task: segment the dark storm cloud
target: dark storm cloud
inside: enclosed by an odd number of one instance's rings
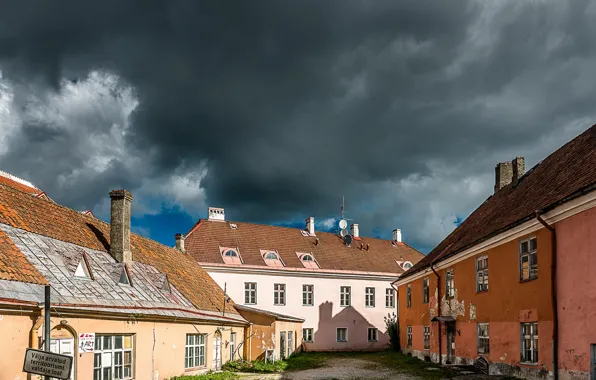
[[[554,1],[514,2],[347,1],[163,2],[84,2],[38,3],[6,3],[0,15],[0,68],[10,81],[60,90],[63,79],[85,78],[92,69],[113,73],[134,90],[138,103],[119,151],[99,175],[77,176],[73,184],[65,185],[69,173],[74,173],[88,149],[83,137],[61,136],[60,130],[39,120],[24,126],[1,162],[11,170],[29,173],[51,189],[82,188],[78,204],[95,204],[114,186],[140,187],[144,178],[166,178],[168,173],[189,171],[206,162],[208,171],[201,183],[209,202],[227,207],[235,219],[275,220],[306,212],[323,215],[335,214],[342,195],[347,195],[357,216],[366,221],[364,232],[398,223],[420,230],[434,225],[416,213],[454,213],[449,207],[436,211],[413,205],[425,198],[405,199],[409,179],[421,187],[416,193],[429,197],[445,197],[444,203],[456,203],[464,214],[487,193],[474,193],[469,202],[456,200],[459,191],[435,193],[437,186],[446,188],[472,176],[482,176],[506,152],[532,152],[535,136],[548,136],[562,126],[579,119],[594,116],[592,100],[596,94],[594,4],[585,0],[562,4]],[[85,119],[86,130],[108,135],[111,121],[122,119],[104,110]],[[44,177],[34,165],[46,159],[49,154],[60,165]],[[572,135],[567,135],[535,154],[535,161]],[[59,186],[51,177],[61,173],[67,177]],[[60,140],[83,149],[60,149]],[[52,152],[44,152],[44,141],[53,140]],[[127,162],[130,154],[141,160],[137,166]],[[412,234],[418,242],[436,239]]]

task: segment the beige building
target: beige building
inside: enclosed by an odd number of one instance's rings
[[[111,191],[111,224],[106,223],[90,215],[58,205],[45,196],[37,197],[37,188],[23,180],[0,174],[0,307],[0,332],[3,338],[0,359],[0,380],[38,379],[21,371],[26,348],[44,347],[43,308],[45,286],[51,286],[51,351],[73,356],[72,380],[136,379],[164,379],[181,374],[196,374],[220,368],[222,364],[244,352],[245,327],[249,324],[236,310],[233,303],[195,260],[181,251],[129,232],[132,197],[126,190]]]

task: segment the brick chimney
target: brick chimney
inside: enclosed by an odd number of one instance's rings
[[[494,193],[496,193],[504,187],[512,182],[513,174],[512,162],[501,162],[496,165],[495,170],[495,180]]]
[[[132,263],[132,254],[130,244],[131,212],[131,205],[133,198],[130,192],[123,190],[114,190],[109,193],[111,200],[110,227],[110,254],[116,261],[126,263]]]
[[[516,157],[512,162],[512,182],[515,187],[519,183],[519,178],[523,176],[525,173],[525,161],[524,157]]]
[[[306,219],[306,223],[305,230],[311,235],[315,235],[315,224],[314,217],[308,217],[310,218]]]
[[[175,234],[176,248],[177,249],[183,253],[185,253],[184,240],[185,242],[185,235],[180,233],[176,233],[178,234]]]
[[[351,235],[356,238],[359,237],[359,228],[358,224],[352,224],[350,230],[351,228]]]

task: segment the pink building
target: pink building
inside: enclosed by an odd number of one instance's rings
[[[406,270],[421,259],[423,255],[403,242],[400,230],[395,230],[393,241],[360,237],[357,223],[351,226],[349,234],[345,225],[344,235],[315,231],[313,218],[307,218],[305,229],[291,228],[225,221],[224,209],[209,208],[209,219],[200,220],[184,238],[178,235],[178,246],[184,241],[185,248],[236,303],[305,319],[301,329],[304,349],[322,351],[379,350],[387,347],[390,338],[386,335],[385,316],[397,312],[395,291],[391,284]],[[279,336],[274,341],[279,345]]]

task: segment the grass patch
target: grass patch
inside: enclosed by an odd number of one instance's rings
[[[239,375],[229,372],[226,371],[222,372],[211,372],[204,374],[200,375],[184,376],[180,376],[172,377],[168,380],[230,380],[237,379]]]
[[[224,371],[237,372],[262,373],[273,373],[280,372],[284,371],[287,367],[286,361],[281,360],[271,363],[272,362],[257,361],[247,362],[235,361],[224,364],[222,368]]]
[[[309,353],[304,352],[302,353],[294,354],[286,360],[287,365],[286,367],[286,371],[292,371],[305,370],[317,368],[324,366],[326,361],[334,357],[335,353],[307,352]]]

